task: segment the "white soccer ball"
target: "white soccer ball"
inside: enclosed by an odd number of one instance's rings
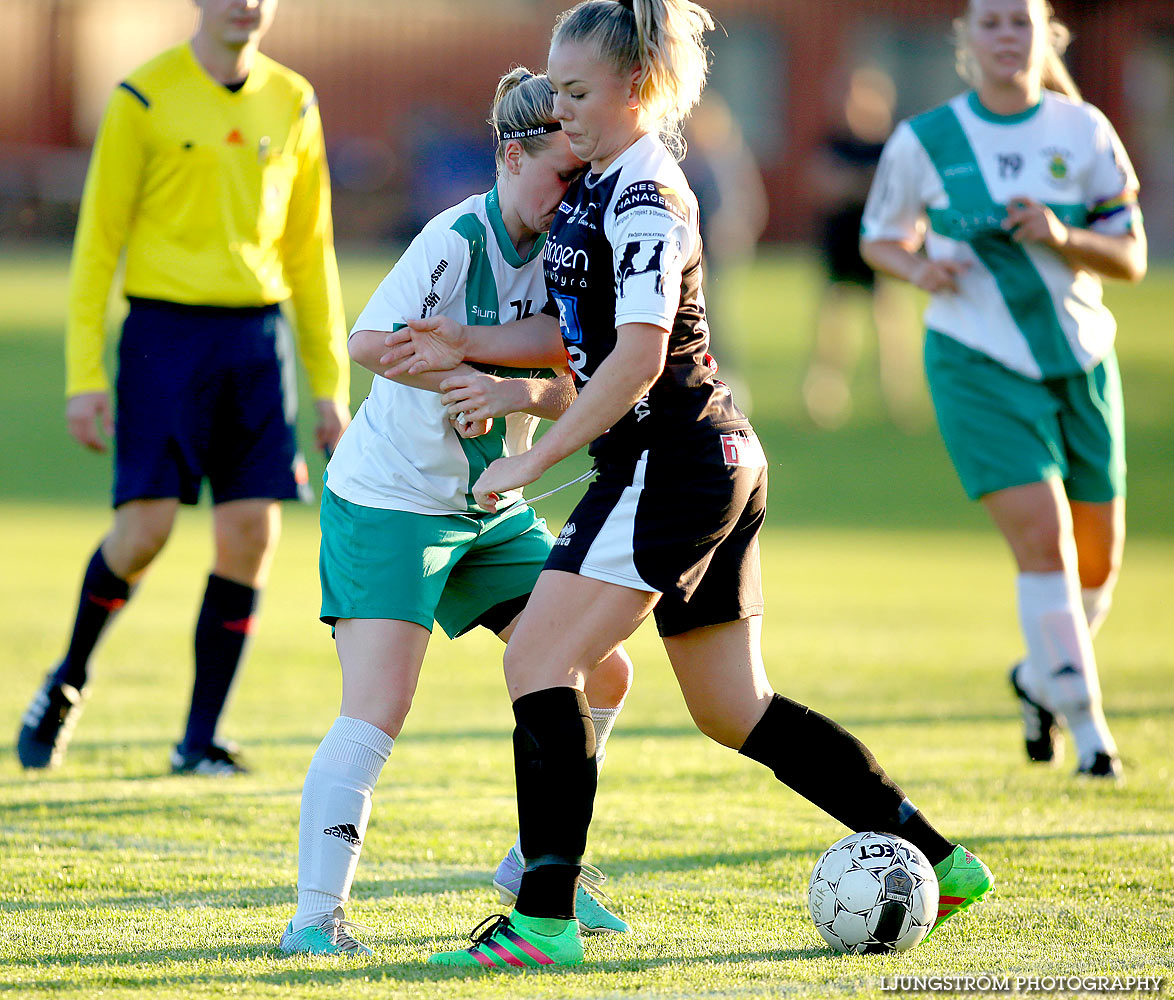
[[[936,918],[939,898],[938,881],[929,860],[915,845],[893,835],[866,831],[847,836],[830,847],[818,860],[809,883],[809,909],[819,935],[836,951],[848,953],[871,953],[909,950],[924,938]]]

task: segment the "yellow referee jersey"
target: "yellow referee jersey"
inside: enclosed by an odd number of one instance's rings
[[[134,71],[112,95],[92,154],[72,256],[66,345],[67,395],[109,388],[103,365],[106,302],[121,251],[126,248],[125,294],[183,304],[237,307],[267,305],[291,298],[296,315],[299,348],[315,398],[348,399],[348,366],[345,325],[332,238],[329,184],[320,119],[312,87],[301,77],[258,52],[244,86],[235,93],[210,77],[186,43],[164,52]]]

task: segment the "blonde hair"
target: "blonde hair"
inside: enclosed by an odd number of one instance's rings
[[[592,45],[598,57],[623,75],[639,67],[638,89],[642,124],[658,132],[663,142],[679,158],[684,155],[685,144],[680,125],[699,101],[709,69],[709,53],[702,40],[705,32],[714,28],[713,18],[705,8],[689,0],[586,0],[558,17],[551,43],[572,42]]]
[[[1063,56],[1071,40],[1071,32],[1063,23],[1055,19],[1053,9],[1048,0],[1028,0],[1029,6],[1037,6],[1047,29],[1047,47],[1044,53],[1041,81],[1043,87],[1066,96],[1077,102],[1082,102],[1082,96],[1063,60]],[[981,73],[970,45],[967,21],[967,15],[954,20],[955,62],[957,73],[971,86],[978,87],[981,82]],[[973,7],[973,0],[968,3],[968,16]]]
[[[494,98],[489,123],[493,128],[497,142],[495,157],[498,166],[504,165],[506,143],[501,140],[502,133],[523,132],[554,123],[553,93],[546,74],[535,74],[522,65],[513,68],[499,79]],[[519,142],[524,152],[531,156],[550,146],[550,133],[518,136],[513,140]]]

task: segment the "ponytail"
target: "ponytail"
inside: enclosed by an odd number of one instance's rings
[[[536,75],[526,68],[520,66],[512,69],[500,78],[495,92],[489,124],[493,127],[497,141],[496,159],[499,166],[504,163],[506,141],[517,140],[528,155],[534,155],[549,145],[549,134],[559,130],[559,126],[554,120],[552,91],[546,75]]]

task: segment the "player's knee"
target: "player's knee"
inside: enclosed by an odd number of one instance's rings
[[[259,567],[264,564],[276,545],[280,529],[270,511],[259,511],[216,520],[215,534],[218,557],[246,567]]]
[[[1120,559],[1110,552],[1082,553],[1079,560],[1079,575],[1082,588],[1089,589],[1101,588],[1116,578],[1120,568]]]
[[[146,568],[164,547],[169,537],[173,522],[170,518],[143,516],[121,516],[116,519],[114,527],[103,543],[103,552],[109,566],[118,576],[129,577]]]
[[[753,727],[754,722],[744,718],[738,713],[732,712],[719,705],[690,706],[690,712],[694,722],[703,734],[718,743],[735,750],[741,748]]]
[[[1012,544],[1020,570],[1026,572],[1061,572],[1065,567],[1063,546],[1061,536],[1055,525],[1041,520],[1023,525],[1018,530]]]
[[[411,692],[387,690],[382,692],[376,697],[372,697],[371,691],[367,689],[361,701],[348,700],[345,693],[341,710],[342,715],[361,720],[381,730],[393,739],[398,738],[412,705],[412,696]]]
[[[591,674],[587,682],[587,697],[593,708],[609,708],[618,707],[624,700],[631,687],[633,676],[633,665],[623,648],[619,647],[601,661]]]

